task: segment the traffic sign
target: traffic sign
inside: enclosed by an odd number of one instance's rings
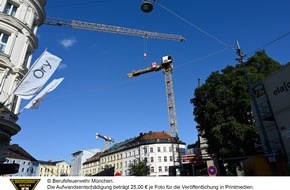
[[[217,173],[217,168],[214,166],[212,165],[208,167],[208,172],[210,176],[215,176]]]

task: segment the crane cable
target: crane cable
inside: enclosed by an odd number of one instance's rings
[[[145,36],[144,38],[143,47],[143,52],[144,50],[143,55],[145,61],[147,57],[148,43],[148,37]]]

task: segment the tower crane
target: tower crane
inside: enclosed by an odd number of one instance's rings
[[[174,166],[181,166],[181,163],[179,145],[178,130],[176,116],[176,111],[175,107],[174,94],[172,80],[172,73],[173,69],[172,60],[172,56],[163,56],[162,59],[162,63],[160,64],[155,63],[157,62],[153,62],[151,66],[146,68],[135,71],[132,72],[128,74],[128,77],[134,77],[151,72],[159,71],[162,69],[165,76],[166,95],[167,99],[167,104],[169,121],[170,129],[169,134],[171,135],[172,139],[172,147],[175,143],[177,140],[177,153],[178,155],[176,160],[176,154],[174,148],[172,148],[172,149],[173,157],[173,162]]]
[[[115,140],[111,137],[102,135],[98,133],[96,133],[96,139],[101,138],[105,140],[105,149],[103,150],[107,150],[109,147],[109,142],[115,142]]]
[[[81,21],[64,19],[56,18],[51,18],[47,17],[43,24],[55,26],[61,26],[68,27],[76,29],[82,29],[87,30],[104,32],[115,33],[120,34],[137,36],[141,37],[152,38],[167,40],[171,40],[180,41],[182,42],[185,41],[185,38],[179,35],[170,34],[147,31],[139,30],[135,29],[109,25],[94,23]]]

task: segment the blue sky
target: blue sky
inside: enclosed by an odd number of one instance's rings
[[[51,79],[64,77],[63,81],[55,90],[48,94],[38,109],[26,110],[19,115],[18,123],[22,129],[18,134],[12,137],[12,142],[20,145],[38,160],[66,160],[71,163],[71,154],[78,150],[95,148],[104,149],[104,143],[102,139],[96,140],[95,133],[110,136],[118,141],[123,141],[134,136],[138,136],[140,132],[157,131],[169,131],[164,75],[160,72],[151,73],[134,78],[126,77],[129,72],[150,66],[153,61],[160,63],[163,56],[172,55],[174,68],[173,79],[179,137],[188,144],[194,143],[197,139],[196,123],[194,122],[193,107],[189,102],[193,95],[199,77],[203,83],[210,73],[222,69],[228,65],[235,65],[237,56],[235,51],[237,39],[244,53],[249,55],[261,47],[266,50],[269,56],[282,64],[290,62],[290,27],[289,22],[290,14],[289,10],[290,4],[289,0],[242,0],[225,0],[221,1],[199,0],[195,1],[189,0],[159,0],[151,13],[144,13],[140,10],[141,0],[48,0],[45,10],[48,17],[85,21],[164,33],[183,35],[186,39],[186,42],[152,39],[145,39],[140,37],[43,25],[38,29],[39,46],[33,57],[33,62],[46,49],[62,59],[62,63]],[[22,108],[29,102],[25,100],[22,104]],[[145,60],[144,53],[148,53]]]

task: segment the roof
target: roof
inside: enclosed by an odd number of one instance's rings
[[[37,161],[36,159],[21,147],[17,144],[13,144],[8,146],[7,154],[7,158],[11,158],[25,160],[33,161]]]
[[[140,133],[139,137],[135,138],[133,144],[143,144],[160,143],[171,143],[172,141],[173,140],[171,135],[164,131],[158,132],[154,132],[150,131],[147,133]],[[181,144],[185,144],[185,143],[179,140],[177,141]]]
[[[55,165],[61,162],[67,162],[63,160],[57,161],[53,161],[49,160],[47,161],[43,161],[39,160],[39,163],[43,165]]]
[[[167,133],[163,131],[161,132],[154,132],[150,131],[149,133],[141,134],[140,133],[140,138],[138,139],[139,141],[146,140],[154,140],[159,139],[166,140],[171,139],[171,135],[170,135]]]
[[[104,156],[128,149],[132,148],[133,147],[142,145],[146,144],[163,143],[171,143],[172,141],[172,136],[166,132],[164,131],[154,132],[150,131],[147,133],[140,133],[139,136],[128,139],[122,142],[117,143],[107,150],[106,150],[103,152],[99,152],[97,153],[93,156],[87,159],[83,164],[88,164],[92,162],[94,162],[100,159],[100,157],[104,155]],[[179,144],[186,144],[180,140],[178,140]]]
[[[93,162],[98,161],[103,154],[103,152],[97,152],[96,154],[86,160],[83,164],[84,166],[84,164],[88,164]]]

